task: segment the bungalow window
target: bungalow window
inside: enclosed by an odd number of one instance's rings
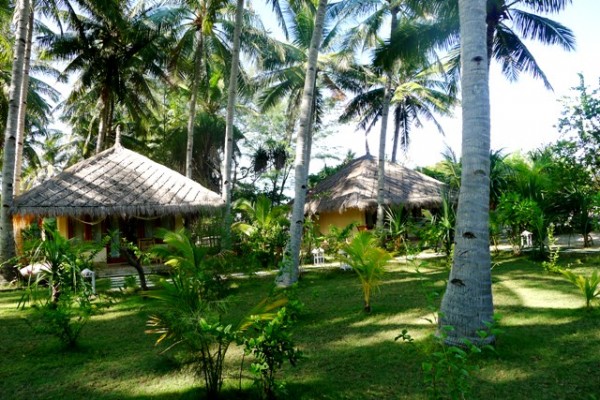
[[[84,216],[80,219],[74,218],[69,218],[68,223],[68,238],[77,238],[81,240],[88,241],[93,241],[100,242],[102,239],[102,226],[101,221],[97,220],[93,220],[88,216]]]

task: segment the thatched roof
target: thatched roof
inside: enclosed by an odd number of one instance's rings
[[[332,212],[336,211],[341,213],[348,209],[356,208],[361,210],[377,208],[377,200],[378,160],[368,155],[352,161],[338,172],[319,183],[311,192],[308,197],[305,209],[308,213]],[[403,205],[409,208],[421,207],[426,208],[439,206],[442,201],[442,195],[445,185],[440,181],[395,163],[385,162],[385,186],[384,201],[386,205]]]
[[[219,195],[178,173],[139,154],[124,148],[118,144],[63,171],[63,172],[16,198],[12,210],[14,214],[46,216],[78,216],[89,215],[95,217],[117,215],[125,217],[140,216],[155,216],[196,213],[204,209],[212,209],[224,204]]]

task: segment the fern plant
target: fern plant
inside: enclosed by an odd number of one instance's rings
[[[370,300],[372,292],[377,288],[383,278],[387,262],[391,260],[392,256],[386,251],[377,246],[377,239],[369,232],[359,232],[351,241],[351,242],[343,247],[344,254],[338,255],[341,261],[351,266],[356,273],[360,281],[363,293],[364,305],[364,311],[368,313],[371,311],[371,304]]]

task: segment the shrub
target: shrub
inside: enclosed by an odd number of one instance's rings
[[[158,300],[158,306],[147,322],[147,333],[159,335],[156,344],[169,341],[173,343],[166,350],[173,349],[176,345],[185,347],[184,355],[195,370],[204,379],[207,398],[217,398],[223,383],[223,370],[225,357],[231,343],[239,342],[244,329],[243,321],[235,325],[222,323],[226,307],[222,282],[214,270],[214,265],[221,265],[224,261],[218,257],[208,257],[204,248],[195,245],[184,230],[174,232],[161,232],[164,244],[153,248],[153,253],[165,260],[165,264],[173,268],[170,280],[162,279],[159,283],[163,290],[149,294]],[[260,307],[254,309],[252,313],[262,320],[271,320],[272,310],[284,304],[285,300],[279,300],[269,303],[263,302]]]
[[[353,233],[358,224],[355,222],[350,224],[343,228],[331,225],[328,233],[324,235],[323,247],[326,253],[330,255],[337,256],[340,250],[342,250]]]
[[[232,230],[238,233],[242,242],[242,249],[247,249],[262,269],[276,267],[283,256],[283,250],[288,239],[289,235],[289,221],[287,217],[288,208],[285,206],[274,206],[268,198],[260,195],[254,203],[243,199],[236,202],[234,208],[244,216],[245,220],[236,222],[232,226]]]
[[[27,322],[35,333],[48,334],[56,337],[68,348],[73,348],[77,346],[78,339],[82,330],[96,310],[91,301],[89,296],[73,293],[69,291],[64,291],[57,302],[47,302],[33,306],[33,313],[27,318]]]
[[[231,325],[225,325],[220,322],[224,304],[222,300],[212,288],[212,274],[205,261],[206,249],[194,245],[185,230],[174,232],[161,231],[164,244],[152,248],[153,253],[165,260],[165,264],[173,268],[169,281],[163,278],[159,282],[162,292],[150,294],[159,301],[158,309],[149,317],[147,333],[159,335],[156,344],[166,341],[174,342],[168,349],[178,345],[187,347],[187,355],[197,374],[204,377],[207,398],[216,398],[221,390],[223,362],[230,343],[236,339],[236,334]]]
[[[257,314],[251,317],[251,325],[242,340],[245,355],[254,355],[254,360],[251,364],[251,371],[255,377],[255,382],[261,387],[264,398],[274,399],[278,388],[282,388],[276,384],[275,375],[286,360],[294,367],[302,354],[295,346],[290,331],[294,321],[293,314],[284,306],[277,313],[273,319],[267,320]]]
[[[592,300],[600,297],[600,276],[597,271],[594,271],[591,276],[587,277],[582,275],[577,275],[571,271],[565,270],[561,270],[562,275],[569,281],[575,285],[579,289],[581,293],[584,297],[586,302],[586,308],[590,309]]]
[[[429,398],[437,400],[442,399],[464,399],[469,398],[471,387],[472,373],[478,369],[474,361],[475,356],[485,351],[495,353],[495,348],[490,344],[479,347],[464,338],[460,346],[445,344],[448,333],[455,329],[451,326],[442,326],[436,334],[432,334],[429,341],[424,344],[417,344],[405,328],[395,339],[396,341],[400,339],[407,344],[422,346],[427,359],[422,364],[423,380],[427,388]],[[495,337],[503,332],[495,326],[501,316],[494,315],[494,321],[486,324],[486,329],[476,332],[483,343],[491,336]]]
[[[48,333],[58,337],[67,347],[74,347],[83,328],[98,305],[91,302],[92,290],[88,282],[83,279],[81,271],[86,268],[93,268],[92,259],[99,249],[99,245],[82,244],[76,241],[65,239],[53,226],[44,225],[45,239],[35,238],[25,243],[25,260],[32,264],[44,265],[35,280],[29,279],[26,291],[18,305],[23,308],[28,304],[34,309],[28,321],[36,333]],[[49,291],[41,283],[48,283]]]
[[[561,273],[561,269],[557,264],[559,256],[560,250],[556,245],[557,240],[554,235],[554,225],[550,224],[547,229],[547,236],[549,253],[548,256],[548,260],[542,262],[542,266],[545,271],[553,273]]]
[[[377,288],[383,277],[387,262],[391,260],[392,256],[386,251],[377,246],[377,239],[369,232],[359,232],[351,242],[342,248],[345,254],[338,255],[341,261],[351,266],[358,276],[362,287],[364,303],[364,311],[368,313],[372,310],[370,300],[373,290]]]
[[[539,237],[540,231],[546,231],[543,227],[544,223],[543,213],[540,207],[536,201],[530,198],[525,198],[519,194],[514,192],[509,192],[501,195],[496,211],[498,223],[502,224],[508,228],[508,238],[515,254],[520,254],[521,250],[521,232],[526,229],[531,230],[535,230]]]

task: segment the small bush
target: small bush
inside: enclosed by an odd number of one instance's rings
[[[68,292],[63,292],[59,300],[55,303],[47,302],[44,304],[34,306],[32,313],[27,319],[27,323],[29,324],[34,332],[42,334],[49,334],[56,337],[68,348],[73,348],[77,346],[77,341],[83,328],[87,323],[94,312],[95,308],[87,296],[79,295]]]
[[[349,244],[343,247],[344,254],[338,256],[341,261],[351,266],[358,276],[362,287],[364,303],[364,311],[368,313],[372,310],[370,301],[373,290],[377,288],[383,277],[387,263],[392,259],[391,254],[377,246],[377,239],[369,232],[364,231],[358,233]]]
[[[286,360],[294,367],[302,354],[295,346],[290,331],[294,321],[293,313],[288,312],[288,308],[284,307],[279,310],[274,318],[270,320],[266,320],[260,316],[251,316],[251,325],[242,341],[245,355],[254,355],[254,360],[251,364],[251,371],[255,377],[255,383],[260,386],[264,397],[268,399],[276,399],[276,393],[282,389],[282,384],[277,384],[275,378],[276,373]]]
[[[577,275],[571,271],[565,270],[560,271],[565,278],[576,286],[584,297],[586,302],[586,308],[591,308],[591,304],[593,300],[600,297],[600,276],[597,271],[594,271],[591,276],[587,277],[582,275]]]
[[[29,279],[27,289],[18,306],[24,309],[26,305],[31,305],[33,310],[29,318],[28,322],[36,332],[52,334],[57,337],[68,347],[75,347],[81,331],[99,304],[92,304],[92,289],[89,283],[84,280],[81,274],[82,270],[93,267],[92,260],[99,247],[65,239],[53,226],[44,224],[45,238],[34,238],[25,242],[25,260],[30,263],[44,265],[35,280]]]

